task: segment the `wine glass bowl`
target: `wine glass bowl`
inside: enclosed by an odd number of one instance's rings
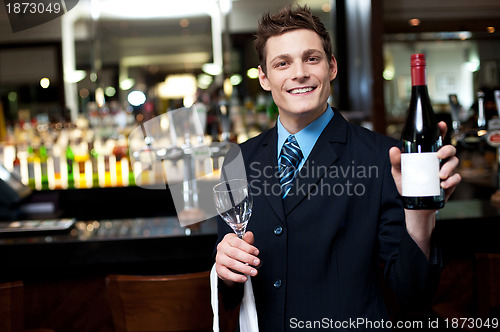
[[[213,191],[215,204],[217,212],[222,218],[233,230],[237,234],[239,238],[242,238],[246,230],[246,228],[252,212],[253,200],[251,195],[249,186],[247,181],[243,179],[234,179],[221,182],[214,186]]]

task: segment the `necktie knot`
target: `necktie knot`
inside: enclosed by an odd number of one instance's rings
[[[280,156],[280,183],[282,190],[282,199],[286,196],[290,190],[297,171],[303,156],[302,152],[295,137],[292,135],[290,135],[285,142],[282,148]]]

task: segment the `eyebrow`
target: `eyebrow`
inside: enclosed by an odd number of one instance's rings
[[[270,63],[272,63],[278,60],[285,60],[291,58],[290,54],[281,54],[277,56],[270,60]]]
[[[306,56],[316,53],[322,54],[321,50],[315,49],[308,49],[304,51],[303,55]]]
[[[283,53],[285,54],[281,54],[273,58],[270,62],[271,63],[275,62],[277,60],[285,60],[291,58],[291,55],[287,53]],[[322,52],[320,50],[316,49],[308,49],[303,52],[302,56],[305,57],[309,56],[316,53],[322,54]]]

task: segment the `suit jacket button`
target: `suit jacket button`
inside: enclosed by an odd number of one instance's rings
[[[281,280],[280,281],[279,279],[275,281],[273,285],[274,287],[278,289],[279,288],[280,288],[282,283]]]
[[[274,234],[277,235],[281,235],[283,231],[283,228],[280,226],[276,226],[274,229]]]

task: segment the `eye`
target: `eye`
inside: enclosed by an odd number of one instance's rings
[[[278,67],[283,67],[287,65],[287,62],[283,61],[279,62],[278,61],[275,65],[276,69]]]
[[[312,57],[308,57],[306,61],[309,62],[315,62],[319,61],[319,58],[318,57],[310,56]]]

